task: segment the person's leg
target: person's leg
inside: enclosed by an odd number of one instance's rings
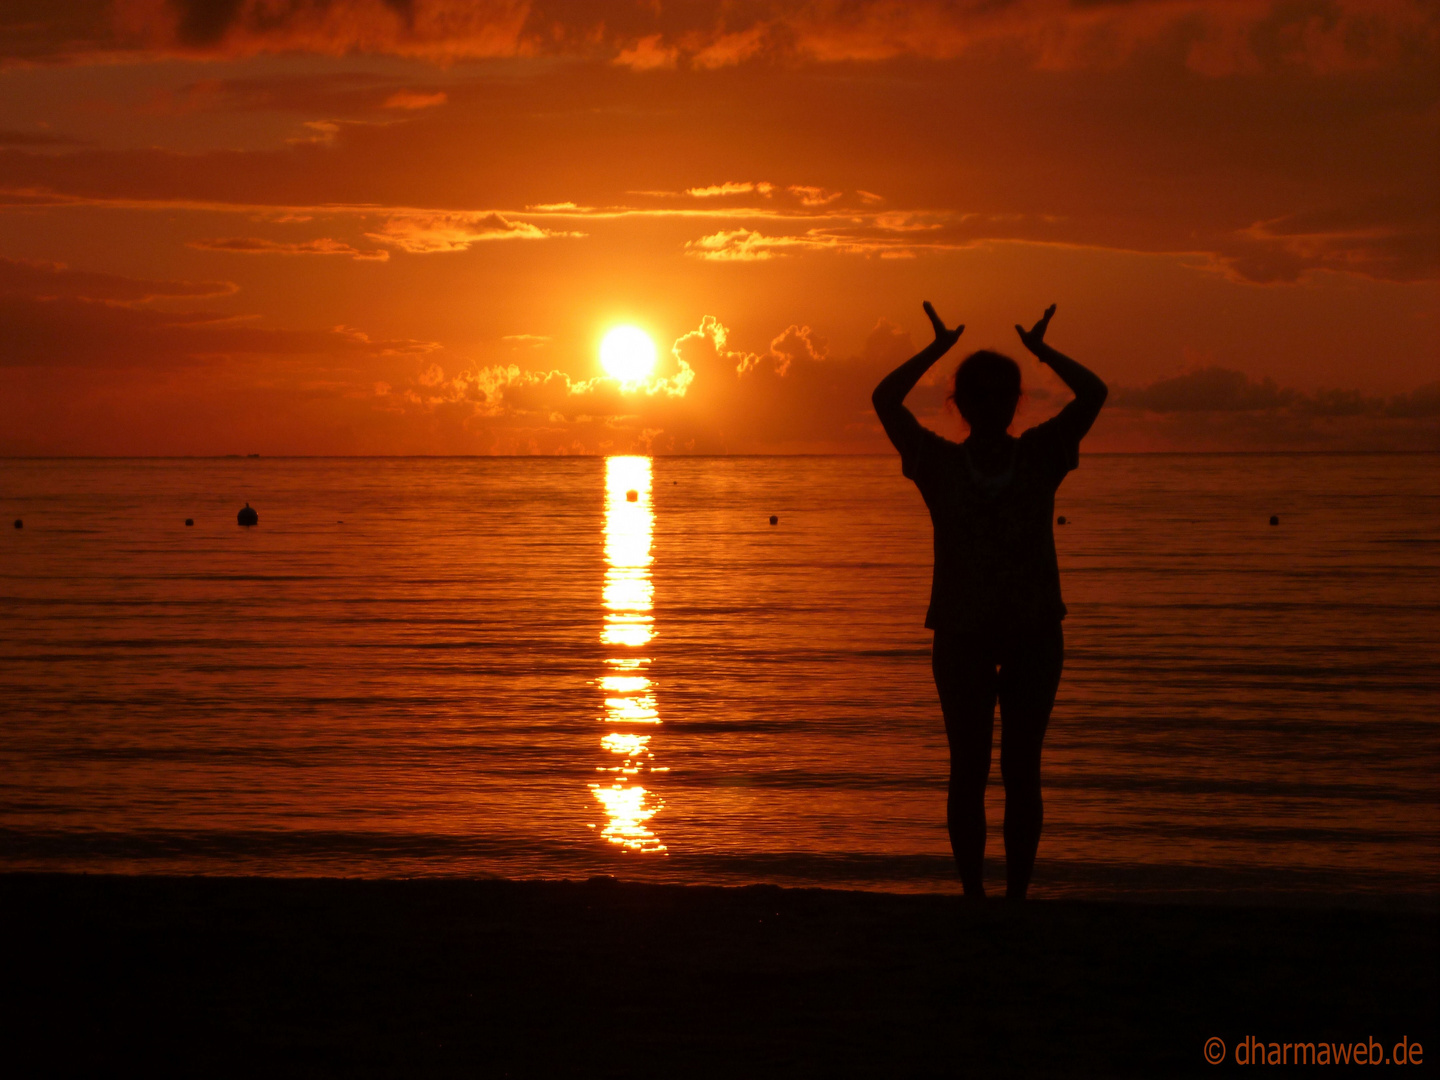
[[[973,637],[936,632],[932,655],[932,668],[941,703],[950,751],[950,775],[947,808],[947,821],[952,849],[966,896],[983,898],[983,859],[986,837],[984,796],[990,768],[995,705],[997,693],[996,670],[993,654]]]
[[[1043,823],[1043,802],[1041,790],[1041,748],[1060,678],[1063,661],[1063,633],[1058,622],[1053,626],[1018,636],[1006,647],[999,670],[999,697],[1001,717],[1001,772],[1006,794],[1004,827],[1007,873],[1007,899],[1024,900],[1032,872]]]

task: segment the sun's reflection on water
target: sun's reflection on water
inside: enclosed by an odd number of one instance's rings
[[[600,833],[606,840],[629,851],[663,853],[667,850],[647,824],[665,805],[658,795],[640,781],[649,774],[668,771],[655,765],[649,733],[642,734],[635,728],[658,726],[661,722],[649,670],[651,661],[646,648],[654,636],[653,589],[650,570],[653,525],[651,460],[646,457],[611,457],[606,460],[605,573],[601,643],[613,647],[598,684],[605,694],[603,722],[609,732],[600,740],[608,761],[596,769],[610,778],[589,786],[609,819]]]

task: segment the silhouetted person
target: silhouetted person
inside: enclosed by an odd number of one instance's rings
[[[1001,770],[1006,796],[1004,829],[1008,899],[1025,898],[1043,822],[1039,756],[1063,665],[1062,603],[1053,533],[1054,493],[1068,471],[1078,466],[1078,446],[1106,401],[1107,387],[1095,374],[1043,342],[1054,304],[1030,330],[1015,326],[1024,345],[1063,380],[1076,396],[1058,415],[1015,438],[1008,434],[1021,391],[1020,368],[1011,358],[985,349],[969,355],[956,370],[952,397],[971,432],[963,444],[954,443],[923,427],[903,402],[927,370],[957,342],[965,327],[948,330],[928,302],[924,303],[936,340],[883,379],[871,398],[889,438],[900,452],[903,473],[917,484],[930,511],[934,530],[934,573],[926,627],[934,631],[932,666],[944,717],[951,758],[947,819],[952,848],[966,896],[984,896],[982,868],[986,834],[984,795],[989,776],[996,700],[1001,712]]]

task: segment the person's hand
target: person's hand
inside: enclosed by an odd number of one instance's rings
[[[1016,324],[1015,328],[1025,346],[1030,352],[1038,357],[1042,357],[1044,346],[1044,336],[1049,323],[1056,310],[1056,305],[1052,303],[1046,310],[1040,320],[1027,332],[1020,324]]]
[[[965,329],[964,325],[957,325],[953,330],[947,329],[929,301],[924,301],[923,307],[933,326],[935,337],[935,343],[946,350],[954,346]]]

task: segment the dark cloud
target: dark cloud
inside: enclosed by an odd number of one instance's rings
[[[30,366],[159,369],[233,356],[261,356],[269,358],[387,356],[425,353],[433,346],[417,341],[376,341],[359,332],[340,330],[287,330],[260,328],[240,319],[207,312],[166,312],[68,296],[48,299],[0,293],[0,364],[10,369]]]
[[[1111,399],[1112,407],[1143,409],[1163,413],[1188,412],[1240,412],[1279,408],[1294,403],[1299,395],[1294,391],[1280,388],[1269,377],[1255,382],[1242,372],[1212,366],[1171,378],[1159,380],[1141,388],[1113,388]]]
[[[1433,59],[1440,19],[1425,0],[1224,0],[1179,4],[1163,0],[1136,0],[1120,4],[1033,0],[997,4],[988,0],[703,0],[665,4],[618,0],[125,0],[111,7],[97,0],[60,4],[12,0],[0,22],[0,56],[29,59],[69,59],[128,50],[189,55],[250,55],[262,52],[385,53],[447,61],[465,58],[556,54],[617,61],[640,71],[684,65],[702,71],[757,61],[873,61],[905,56],[933,59],[1017,49],[1044,70],[1109,67],[1135,54],[1165,53],[1206,76],[1252,71],[1351,70]]]
[[[1355,390],[1323,389],[1311,395],[1298,397],[1297,411],[1320,417],[1351,417],[1362,416],[1407,419],[1424,419],[1440,417],[1440,382],[1433,382],[1417,388],[1411,392],[1385,397],[1367,395]]]
[[[445,104],[446,92],[427,87],[423,81],[384,76],[369,72],[328,72],[311,74],[261,77],[201,79],[173,90],[160,90],[151,100],[150,109],[161,112],[288,112],[310,117],[319,116],[342,118],[395,116],[395,110],[413,111]]]
[[[1260,282],[1294,281],[1315,270],[1349,271],[1384,280],[1413,281],[1440,278],[1440,225],[1433,198],[1422,190],[1395,191],[1384,197],[1363,197],[1348,205],[1329,206],[1296,212],[1240,230],[1230,243],[1222,246],[1221,260],[1242,279]]]
[[[1241,372],[1212,366],[1137,388],[1113,387],[1109,408],[1137,410],[1160,414],[1260,414],[1323,418],[1371,417],[1420,420],[1440,417],[1440,382],[1426,384],[1408,393],[1385,397],[1344,389],[1321,389],[1312,393],[1281,387],[1269,378],[1255,380]]]
[[[248,55],[271,52],[306,52],[335,55],[359,52],[420,57],[438,61],[516,55],[524,48],[528,0],[171,0],[167,3],[138,0],[116,21],[119,34],[135,48],[193,55]]]
[[[342,256],[361,261],[387,261],[390,253],[384,249],[363,250],[345,242],[329,238],[318,238],[304,241],[284,242],[252,237],[231,237],[191,241],[188,245],[197,249],[238,253],[291,256]]]
[[[245,0],[172,0],[171,7],[177,11],[175,34],[183,44],[191,46],[212,46],[218,44],[231,29],[245,5]]]
[[[226,295],[236,291],[236,285],[228,282],[196,282],[147,280],[100,272],[75,270],[59,263],[11,259],[0,256],[0,293],[10,293],[35,298],[108,301],[126,303],[138,303],[161,298],[190,298]]]
[[[78,145],[77,141],[64,136],[42,131],[23,131],[0,129],[0,147],[22,147],[26,148],[61,147]]]
[[[66,60],[98,59],[119,47],[115,24],[113,0],[68,0],[64,3],[56,3],[51,0],[8,0],[0,6],[0,61],[36,62]]]
[[[1397,395],[1389,399],[1386,403],[1385,410],[1387,415],[1402,418],[1431,418],[1440,417],[1440,380],[1420,387],[1410,393]]]

